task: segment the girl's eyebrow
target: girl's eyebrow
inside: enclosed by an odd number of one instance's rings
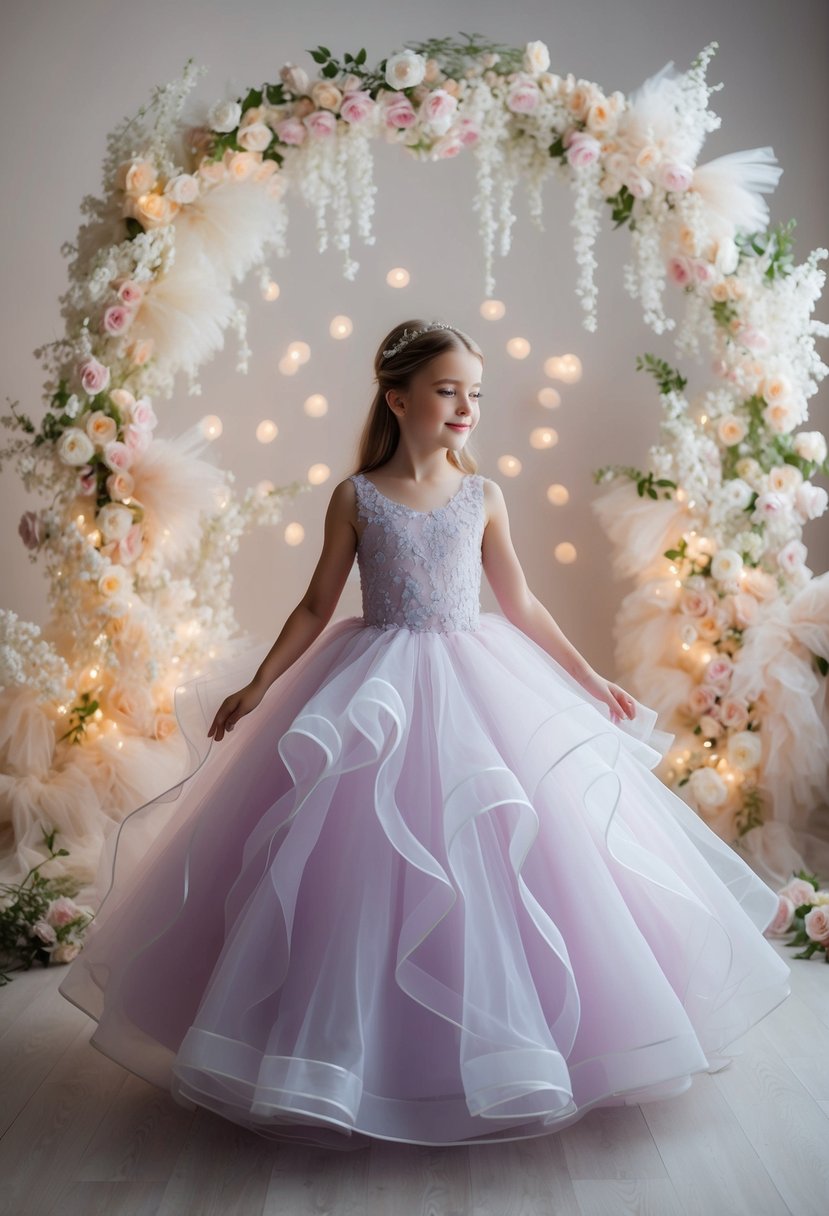
[[[458,384],[463,382],[460,380],[444,377],[437,380],[432,383],[435,384],[446,382]],[[477,385],[481,384],[481,381],[472,382]]]

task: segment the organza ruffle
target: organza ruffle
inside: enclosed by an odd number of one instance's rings
[[[777,912],[777,896],[652,771],[672,742],[646,705],[618,725],[549,655],[500,615],[481,612],[479,628],[445,633],[369,627],[358,617],[332,624],[269,690],[262,704],[217,746],[205,735],[218,703],[253,673],[265,648],[176,690],[176,711],[193,759],[186,778],[121,824],[109,892],[60,991],[98,1021],[92,1044],[184,1103],[203,1106],[265,1135],[342,1148],[357,1148],[376,1138],[436,1145],[540,1136],[576,1121],[591,1108],[682,1093],[695,1073],[723,1067],[722,1051],[788,996],[790,969],[761,934]]]

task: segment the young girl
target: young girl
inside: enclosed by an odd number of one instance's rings
[[[592,670],[529,589],[512,545],[504,497],[497,483],[479,474],[468,443],[481,418],[482,353],[472,339],[451,325],[413,320],[392,329],[375,356],[377,391],[361,441],[359,470],[335,486],[327,510],[322,553],[306,593],[246,681],[239,658],[176,689],[176,713],[198,763],[181,782],[126,818],[117,836],[115,860],[129,855],[140,827],[156,834],[126,879],[114,871],[109,893],[59,991],[97,1020],[92,1045],[190,1107],[202,1106],[268,1136],[342,1148],[358,1148],[376,1139],[445,1146],[540,1136],[571,1124],[595,1107],[646,1101],[683,1093],[697,1073],[727,1066],[721,1051],[788,997],[790,969],[762,935],[777,910],[776,894],[652,772],[674,737],[655,728],[656,713]],[[330,622],[356,554],[361,578],[363,616]],[[481,571],[485,570],[503,614],[479,611]],[[154,824],[182,787],[185,794],[169,823]]]

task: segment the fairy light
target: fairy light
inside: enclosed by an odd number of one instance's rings
[[[547,493],[547,497],[550,502],[555,505],[564,505],[569,501],[570,495],[568,489],[562,484],[556,483],[548,487]]]
[[[529,341],[525,338],[521,337],[513,337],[507,341],[506,346],[507,351],[513,358],[520,359],[524,359],[529,355],[531,348]]]
[[[557,544],[554,549],[554,555],[559,562],[563,564],[570,564],[576,560],[577,552],[575,546],[570,542],[564,541]]]
[[[506,311],[506,307],[503,301],[496,299],[488,299],[483,301],[480,307],[480,314],[484,319],[493,321],[502,319]]]
[[[293,547],[298,546],[304,540],[305,532],[303,525],[298,522],[294,521],[286,526],[283,534],[286,543]]]
[[[328,413],[328,402],[326,398],[323,394],[315,393],[306,398],[303,404],[303,408],[306,415],[312,418],[317,418],[322,417]]]
[[[388,271],[386,278],[386,283],[390,286],[396,288],[402,288],[408,286],[410,282],[410,274],[404,267],[395,267]]]
[[[550,385],[540,389],[537,395],[538,402],[543,406],[550,409],[557,408],[561,405],[561,397],[558,391]]]
[[[569,353],[561,356],[551,356],[543,363],[545,374],[552,379],[558,379],[568,383],[574,383],[582,378],[582,363],[578,356]]]
[[[258,441],[263,444],[272,442],[278,436],[278,426],[272,419],[264,419],[257,425],[255,434]]]
[[[278,369],[281,374],[286,375],[295,375],[299,369],[300,364],[297,360],[285,354],[278,362]]]
[[[496,464],[500,472],[505,475],[511,477],[518,476],[522,470],[522,463],[519,458],[509,454],[505,454],[497,458]]]
[[[313,485],[320,485],[325,483],[331,476],[331,469],[327,464],[321,463],[317,463],[309,467],[307,475],[308,482]]]
[[[273,280],[269,280],[262,289],[262,296],[265,301],[271,302],[277,299],[280,294],[280,289],[278,283]]]
[[[216,439],[222,434],[223,426],[221,419],[216,415],[206,415],[200,421],[198,425],[203,435],[210,440]]]
[[[302,341],[294,341],[288,347],[286,353],[287,357],[303,365],[310,359],[311,349],[309,345]]]
[[[554,429],[546,427],[534,428],[530,435],[530,445],[534,448],[540,450],[549,449],[557,444],[559,438],[558,434]]]
[[[331,321],[329,327],[330,336],[338,340],[344,339],[350,336],[353,331],[353,322],[347,315],[337,315]]]

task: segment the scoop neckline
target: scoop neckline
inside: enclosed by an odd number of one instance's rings
[[[461,484],[447,503],[430,511],[422,511],[390,498],[381,491],[362,471],[358,476],[362,478],[364,482],[370,486],[378,496],[392,505],[416,515],[429,516],[445,511],[452,505],[462,492],[467,482],[474,474],[464,474]]]

